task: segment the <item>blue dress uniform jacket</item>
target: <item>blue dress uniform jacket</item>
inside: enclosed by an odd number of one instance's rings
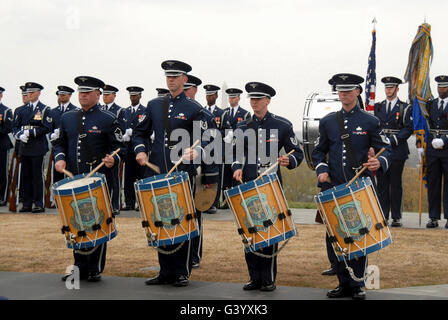
[[[170,159],[170,154],[176,142],[171,141],[172,147],[169,146],[169,137],[166,136],[165,127],[165,120],[163,117],[163,97],[158,97],[149,102],[141,121],[138,124],[133,135],[132,142],[135,153],[146,152],[150,152],[144,144],[153,130],[155,134],[154,141],[151,147],[151,153],[149,157],[149,161],[160,167],[162,173],[167,172],[173,167],[176,161]],[[200,128],[198,139],[202,138],[202,133],[208,128],[209,118],[209,113],[200,104],[186,96],[184,91],[173,99],[170,94],[167,95],[169,108],[169,119],[172,130],[179,129],[183,129],[192,134],[193,132],[193,126],[195,122]],[[182,164],[176,169],[179,171],[186,171],[192,176],[196,175],[196,167],[192,164]],[[203,140],[196,148],[203,158],[205,157],[204,147],[210,142]],[[208,180],[204,183],[210,184],[215,182],[215,178]],[[191,136],[190,145],[192,145],[196,137]]]
[[[51,108],[52,125],[52,131],[53,131],[59,127],[60,122],[62,114],[69,111],[78,109],[76,106],[71,103],[69,103],[65,110],[61,109],[64,107],[61,105],[59,106],[52,109]]]
[[[352,166],[348,152],[341,138],[342,134],[339,129],[337,117],[337,113],[332,112],[321,119],[319,125],[319,137],[312,155],[313,163],[316,169],[317,177],[322,173],[327,172],[331,179],[331,183],[318,184],[324,191],[334,186],[346,183],[356,175],[356,171]],[[344,121],[344,126],[350,137],[356,159],[360,165],[368,161],[368,153],[370,146],[377,152],[383,147],[387,149],[378,158],[381,166],[381,170],[385,171],[389,168],[390,159],[389,140],[382,131],[378,118],[360,109],[358,105],[349,112],[341,109]],[[343,262],[338,262],[336,256],[331,248],[331,244],[327,235],[326,243],[330,261],[335,267],[339,282],[341,287],[362,287],[365,283],[355,281],[351,278]],[[367,257],[361,257],[361,258],[348,261],[347,263],[353,270],[357,277],[363,277]],[[366,169],[363,174],[365,176],[370,176],[373,182],[373,173]]]
[[[274,114],[267,112],[263,119],[259,120],[254,114],[248,121],[244,121],[237,125],[236,130],[240,129],[244,132],[249,130],[253,130],[256,138],[260,145],[263,143],[268,157],[272,156],[269,153],[271,143],[277,143],[277,150],[273,150],[276,162],[282,147],[288,153],[294,149],[294,151],[289,157],[290,162],[287,168],[292,169],[297,168],[303,159],[303,153],[293,130],[292,124],[287,120]],[[259,250],[261,253],[275,256],[268,258],[259,256],[253,253],[245,253],[245,257],[251,281],[265,285],[275,282],[277,271],[277,261],[278,243]],[[259,149],[245,137],[244,140],[244,152],[245,162],[243,167],[241,161],[237,160],[232,165],[232,171],[243,169],[243,182],[253,180],[259,176],[262,172],[262,164],[260,161]],[[256,164],[250,164],[251,159],[247,156],[254,153],[256,161]],[[277,168],[277,174],[281,184],[282,182],[279,165]],[[265,163],[263,168],[266,169],[273,163]],[[266,129],[266,136],[262,133]]]
[[[8,168],[7,164],[8,152],[13,146],[9,137],[9,133],[12,131],[13,123],[13,114],[11,109],[0,103],[0,203],[6,202],[7,197],[7,186]]]
[[[163,97],[159,97],[150,101],[141,120],[137,125],[133,134],[132,142],[135,153],[148,152],[145,142],[154,131],[154,141],[151,146],[151,153],[149,157],[149,161],[160,167],[161,173],[166,173],[173,167],[176,161],[170,159],[170,153],[176,151],[176,141],[169,142],[170,137],[167,136],[165,128],[165,120],[169,121],[172,132],[177,129],[184,129],[192,136],[188,146],[193,144],[193,139],[201,139],[203,132],[209,127],[210,115],[200,104],[186,96],[184,92],[173,98],[170,93]],[[160,267],[160,272],[159,276],[165,279],[172,280],[179,276],[189,277],[192,265],[191,254],[191,241],[188,240],[178,245],[168,246],[163,250],[177,250],[174,254],[167,255],[159,252],[158,255]],[[177,171],[184,171],[188,173],[194,189],[195,179],[191,178],[197,174],[196,168],[198,164],[182,164],[177,167]],[[210,143],[204,139],[195,149],[205,157],[204,148]],[[216,177],[206,175],[204,183],[210,184],[215,182]],[[164,119],[164,98],[168,105],[168,119]],[[199,129],[200,137],[195,137],[193,133]]]
[[[387,111],[387,101],[385,100],[380,103],[375,104],[374,114],[380,121],[380,125],[385,135],[389,138],[391,147],[391,155],[390,159],[395,160],[404,160],[408,158],[409,153],[409,149],[407,141],[409,137],[413,134],[412,112],[412,108],[413,107],[399,100],[388,114]],[[400,107],[403,111],[400,117]]]
[[[324,172],[328,172],[334,186],[342,184],[347,182],[357,174],[352,167],[349,156],[345,147],[341,139],[341,134],[339,130],[336,113],[332,112],[321,119],[319,125],[319,137],[312,155],[313,162],[315,166],[317,176]],[[346,129],[350,136],[357,160],[360,165],[368,161],[368,152],[370,147],[373,147],[376,153],[385,146],[386,150],[377,158],[380,162],[382,170],[385,171],[389,168],[390,158],[390,145],[389,140],[382,131],[379,120],[356,106],[349,112],[341,109],[343,116]],[[363,175],[369,175],[374,182],[373,175],[369,170],[365,170]],[[328,153],[329,157],[328,162],[326,158]]]
[[[221,128],[223,132],[223,134],[225,129],[236,129],[237,125],[243,121],[247,121],[250,118],[251,114],[246,110],[240,107],[238,107],[238,109],[236,113],[232,118],[231,113],[231,108],[226,108],[223,113],[222,118]]]
[[[140,103],[135,112],[133,112],[133,107],[131,106],[122,110],[121,113],[121,121],[125,123],[123,130],[123,133],[125,133],[126,129],[131,129],[134,131],[138,123],[141,122],[143,117],[145,113],[146,107],[141,104]],[[131,141],[125,142],[126,146],[126,154],[132,154],[135,156]],[[149,137],[145,142],[145,146],[149,151]],[[131,135],[131,140],[133,138]]]
[[[389,212],[391,211],[394,221],[391,226],[395,226],[396,220],[402,219],[402,196],[403,192],[402,181],[402,176],[406,159],[408,158],[409,150],[407,140],[413,134],[412,111],[412,107],[397,99],[396,103],[390,112],[387,111],[388,100],[385,100],[380,103],[375,104],[374,114],[380,121],[380,125],[384,133],[389,139],[391,147],[391,162],[387,171],[380,171],[377,175],[378,196],[385,218],[389,220]]]
[[[51,109],[39,101],[34,111],[32,109],[30,104],[17,109],[15,113],[13,133],[15,137],[18,141],[20,136],[27,128],[29,131],[29,139],[27,143],[21,143],[20,146],[19,151],[22,156],[44,156],[49,150],[46,134],[50,133],[52,126]]]
[[[220,130],[222,129],[223,118],[224,110],[223,110],[215,105],[215,106],[212,113],[208,110],[208,106],[203,107],[210,113],[211,113],[216,123],[217,128]]]
[[[9,137],[9,133],[12,132],[13,126],[13,111],[1,103],[0,104],[0,151],[6,151],[12,148],[13,146]]]
[[[122,147],[122,132],[114,115],[107,111],[101,110],[99,104],[86,111],[82,109],[69,111],[62,115],[60,125],[60,137],[53,142],[55,163],[60,160],[65,160],[67,164],[67,170],[75,174],[90,172],[102,161],[106,154],[110,154],[117,149]],[[86,158],[86,154],[81,154],[80,151],[83,147],[80,142],[78,127],[78,112],[82,112],[85,129],[87,133],[87,140],[91,150],[92,154],[90,159]],[[114,156],[115,162],[114,168],[119,163],[121,151],[120,153]]]
[[[249,119],[252,121],[244,121],[237,125],[236,130],[240,129],[244,132],[252,127],[256,132],[256,137],[262,129],[266,130],[266,142],[257,142],[266,144],[266,156],[271,158],[270,151],[270,142],[276,142],[279,150],[275,150],[276,154],[272,156],[276,161],[279,155],[279,152],[283,147],[287,153],[294,149],[295,151],[289,157],[290,161],[288,169],[293,169],[299,166],[303,158],[303,153],[294,132],[291,122],[284,118],[268,112],[261,121],[254,115]],[[244,156],[245,160],[243,173],[243,181],[246,182],[257,178],[262,172],[273,164],[272,162],[263,163],[257,152],[257,146],[253,144],[249,144],[245,136],[244,151]],[[233,172],[243,168],[243,164],[240,159],[236,158],[232,165]],[[251,154],[255,154],[256,163],[249,163]],[[281,182],[280,168],[277,167],[277,174]],[[270,130],[277,130],[277,134],[276,132]],[[263,139],[264,135],[259,137]]]
[[[428,199],[428,206],[429,218],[439,220],[441,215],[441,203],[443,199],[444,218],[448,219],[448,107],[445,102],[443,110],[439,110],[440,98],[438,98],[427,102],[427,110],[429,114],[428,125],[429,123],[429,130],[426,149],[427,165]],[[440,149],[434,149],[432,145],[432,139],[439,138],[443,140],[444,146]],[[443,196],[441,196],[442,190],[442,180],[444,181]]]

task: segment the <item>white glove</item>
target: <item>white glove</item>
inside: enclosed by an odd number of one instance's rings
[[[28,137],[25,133],[21,135],[20,134],[19,138],[22,142],[27,143],[29,138]]]
[[[50,136],[50,140],[55,140],[59,138],[59,129],[55,129],[54,131]]]
[[[442,149],[444,145],[444,143],[442,139],[438,138],[432,140],[432,145],[434,149]]]
[[[129,136],[130,137],[131,137],[133,132],[132,128],[129,128],[128,130],[127,128],[125,134]]]
[[[425,154],[424,148],[417,148],[417,151],[420,163],[422,161],[422,157],[426,155]]]
[[[127,134],[127,133],[123,135],[122,138],[124,142],[129,142],[130,140],[130,138]]]
[[[25,131],[24,129],[24,134],[28,139],[29,135],[29,130],[27,129]]]
[[[226,143],[231,143],[234,136],[233,134],[233,130],[229,130],[228,134],[223,138],[223,141]]]

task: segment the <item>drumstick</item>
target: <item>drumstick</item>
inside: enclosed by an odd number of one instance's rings
[[[147,166],[157,173],[158,174],[160,174],[160,168],[154,164],[147,161],[145,162],[146,166]]]
[[[183,160],[183,155],[168,173],[167,173],[165,177],[169,176],[180,164]],[[194,144],[189,148],[191,149],[195,148],[197,145],[197,143],[198,145],[200,141],[199,139],[194,142]]]
[[[97,167],[88,174],[85,178],[89,178],[91,176],[101,168],[105,163],[103,160]],[[112,157],[116,155],[120,150],[120,148],[119,148],[113,152],[110,156]]]
[[[357,173],[348,183],[346,186],[347,187],[351,185],[367,168],[368,167],[365,167]],[[382,148],[374,157],[374,159],[377,159],[380,154],[385,151],[385,148]]]
[[[65,169],[62,170],[64,174],[65,174],[71,178],[73,179],[74,177],[74,175],[69,171]]]
[[[270,167],[258,177],[255,180],[255,181],[259,179],[274,169],[279,163],[279,161],[278,161]],[[290,156],[291,154],[295,152],[294,148],[293,150],[292,150],[287,154],[286,155],[286,156]]]

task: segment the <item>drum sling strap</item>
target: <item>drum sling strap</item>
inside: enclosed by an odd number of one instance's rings
[[[361,168],[363,166],[360,166],[356,158],[350,136],[344,126],[344,121],[343,116],[341,111],[339,111],[335,114],[337,114],[337,118],[340,134],[341,132],[341,139],[345,145],[347,150],[348,155],[350,159],[352,165],[352,169],[357,173]]]

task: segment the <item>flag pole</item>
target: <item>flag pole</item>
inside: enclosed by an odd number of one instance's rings
[[[420,167],[419,180],[420,183],[419,188],[419,227],[421,227],[422,208],[423,188],[423,156],[422,159],[420,163]]]

